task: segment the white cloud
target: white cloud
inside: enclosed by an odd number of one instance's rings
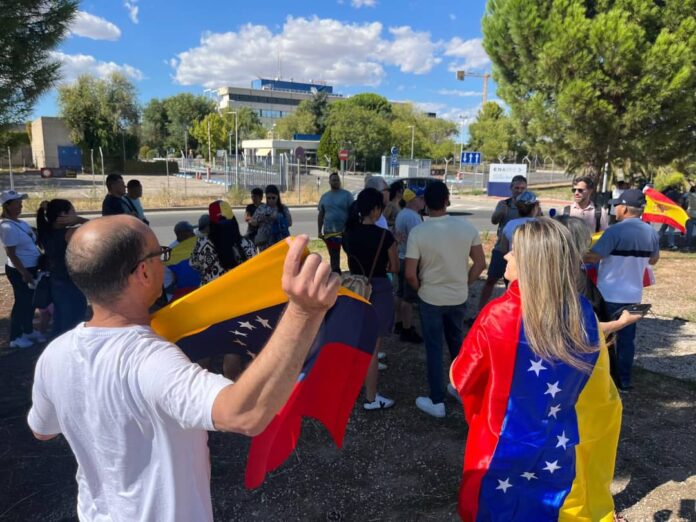
[[[121,31],[117,26],[103,18],[91,14],[83,11],[78,11],[70,28],[72,34],[96,40],[108,40],[115,41],[119,39],[121,35]]]
[[[283,78],[293,78],[299,81],[323,80],[336,85],[354,85],[377,86],[385,76],[384,65],[396,65],[404,72],[419,74],[427,73],[441,60],[433,55],[440,44],[431,42],[429,33],[414,32],[409,26],[389,29],[391,38],[384,39],[382,23],[345,23],[331,19],[288,17],[281,30],[275,33],[266,26],[249,24],[242,26],[237,32],[207,33],[201,37],[200,45],[178,54],[171,62],[176,82],[183,85],[200,85],[211,88],[227,85],[245,85],[256,77],[274,77],[278,75],[278,63],[280,57],[280,73]]]
[[[482,38],[477,38],[464,41],[460,37],[455,37],[446,45],[445,54],[447,56],[463,59],[463,62],[454,62],[450,64],[449,69],[451,71],[466,69],[476,69],[486,67],[491,61],[482,46]]]
[[[61,62],[61,68],[62,82],[69,83],[75,80],[81,75],[88,74],[103,78],[114,72],[118,72],[133,80],[139,81],[145,78],[141,70],[127,64],[120,65],[113,62],[108,62],[100,61],[91,55],[77,54],[72,55],[59,52],[51,52],[51,56]]]
[[[387,61],[400,67],[401,72],[407,73],[422,74],[428,73],[441,59],[433,56],[440,44],[431,41],[429,32],[414,32],[408,25],[389,29],[390,34],[394,36],[394,40],[385,44],[380,53]]]
[[[375,7],[377,2],[375,1],[377,0],[351,0],[351,5],[356,8],[367,7]]]
[[[484,94],[482,92],[474,91],[466,91],[454,89],[441,89],[435,92],[438,94],[445,96],[470,97],[480,97]]]
[[[138,0],[124,0],[124,4],[129,13],[130,18],[133,23],[138,24],[139,22],[138,16],[139,14],[139,7],[137,4]]]

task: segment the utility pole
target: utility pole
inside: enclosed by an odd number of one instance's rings
[[[479,73],[470,71],[458,70],[456,73],[456,79],[459,81],[463,81],[466,77],[466,76],[478,78],[483,78],[483,90],[482,103],[484,106],[487,102],[488,88],[488,81],[491,76],[491,74],[487,72],[483,73]]]
[[[413,160],[414,158],[414,143],[415,131],[415,127],[416,126],[412,125],[407,126],[411,129],[411,142],[410,159]]]

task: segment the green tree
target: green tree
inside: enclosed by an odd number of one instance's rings
[[[312,133],[319,134],[323,134],[326,128],[326,120],[328,116],[329,105],[328,94],[324,92],[319,91],[314,93],[312,98],[308,102],[308,109],[313,118],[313,126],[314,128]]]
[[[211,113],[193,124],[191,128],[191,135],[199,144],[199,152],[208,159],[208,127],[210,124],[210,147],[213,154],[219,149],[229,150],[230,144],[234,155],[235,123],[235,115],[228,111],[222,115],[216,112]],[[257,113],[251,109],[244,107],[237,109],[237,137],[239,144],[244,140],[258,137],[264,130]]]
[[[141,135],[143,143],[149,147],[157,149],[164,146],[165,140],[169,137],[168,128],[169,120],[165,104],[157,98],[153,98],[144,106],[142,117]]]
[[[164,146],[171,149],[180,150],[186,150],[185,140],[188,136],[188,150],[199,148],[199,143],[195,138],[191,138],[190,129],[194,123],[209,114],[216,112],[217,108],[215,102],[204,96],[198,96],[187,93],[182,93],[162,100],[166,113],[166,137],[164,141]],[[207,136],[205,142],[207,148]]]
[[[30,112],[37,99],[45,92],[52,87],[59,78],[60,63],[50,53],[64,38],[76,13],[78,4],[77,0],[3,0],[0,18],[0,104],[0,127],[23,120]]]
[[[360,107],[386,118],[391,118],[392,112],[392,106],[387,99],[379,95],[372,93],[362,93],[350,97],[344,101],[349,104]]]
[[[501,158],[509,160],[518,160],[521,152],[520,140],[517,134],[512,120],[496,102],[487,102],[479,112],[476,121],[469,126],[470,139],[467,147],[479,151],[483,154],[483,158],[487,161],[496,162]]]
[[[139,111],[135,87],[122,74],[114,73],[105,79],[99,79],[89,76],[80,76],[74,84],[61,86],[58,90],[58,103],[61,116],[65,121],[74,142],[82,147],[84,154],[88,154],[90,149],[102,148],[104,155],[113,159],[123,160],[124,152],[127,159],[137,157],[138,149],[137,127],[139,120]],[[118,161],[115,168],[123,168]]]
[[[331,126],[328,126],[322,136],[318,148],[317,154],[319,162],[322,165],[327,166],[332,169],[338,168],[339,162],[338,156],[339,148],[339,144],[334,140],[331,129]]]
[[[443,150],[452,146],[451,138],[457,134],[457,127],[455,123],[439,118],[428,117],[425,113],[416,109],[410,104],[392,105],[392,119],[391,123],[392,145],[399,147],[401,157],[410,158],[411,142],[413,138],[414,158],[429,158],[435,160],[440,160],[445,157]]]
[[[355,158],[364,161],[367,169],[378,169],[381,161],[381,156],[389,150],[391,142],[391,134],[388,120],[376,111],[368,109],[363,106],[351,102],[352,98],[332,104],[326,126],[331,129],[331,136],[338,147],[344,147],[349,148]]]
[[[509,105],[529,148],[535,152],[540,145],[547,144],[566,160],[571,168],[581,168],[598,176],[604,164],[621,160],[644,165],[660,165],[685,156],[696,147],[696,0],[596,0],[548,0],[540,2],[522,2],[518,0],[490,0],[483,21],[484,47],[493,62],[493,74],[498,86],[498,94]]]

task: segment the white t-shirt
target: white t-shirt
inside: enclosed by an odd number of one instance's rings
[[[420,284],[418,295],[426,303],[436,306],[451,306],[464,304],[468,298],[468,261],[472,246],[481,245],[478,230],[464,218],[445,215],[441,217],[430,218],[411,230],[407,243],[406,258],[419,260],[419,269],[418,273]]]
[[[40,253],[36,245],[36,237],[30,225],[23,221],[14,221],[7,219],[0,220],[0,240],[4,247],[16,247],[15,253],[26,269],[37,266]],[[6,262],[9,267],[16,268],[9,257]]]
[[[210,465],[206,430],[213,430],[212,405],[219,392],[232,382],[222,376],[210,373],[188,359],[179,348],[158,336],[149,327],[105,328],[86,327],[83,323],[51,342],[37,362],[28,422],[34,432],[46,435],[63,433],[78,461],[78,515],[81,521],[153,521],[157,520],[206,521],[213,519],[210,492]]]

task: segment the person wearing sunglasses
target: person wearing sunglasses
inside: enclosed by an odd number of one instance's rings
[[[79,519],[100,519],[213,521],[210,487],[210,462],[207,431],[235,432],[251,437],[262,433],[288,399],[328,309],[334,305],[341,280],[317,254],[310,254],[303,262],[303,253],[310,239],[305,235],[293,239],[286,256],[281,284],[289,302],[267,345],[235,383],[190,361],[177,346],[157,335],[150,327],[149,308],[160,296],[168,250],[161,248],[153,231],[134,216],[114,216],[90,221],[75,232],[67,248],[66,263],[72,278],[93,305],[93,317],[51,342],[37,361],[28,425],[38,440],[49,440],[63,433],[76,458],[78,490],[77,512]]]
[[[609,225],[609,211],[605,208],[597,207],[592,199],[595,189],[595,182],[591,177],[585,176],[574,178],[571,190],[573,199],[572,203],[564,208],[563,215],[577,217],[583,220],[593,233],[606,230]]]
[[[274,185],[268,185],[265,190],[266,199],[266,203],[260,204],[250,221],[250,225],[258,227],[254,241],[259,250],[262,251],[290,235],[289,229],[292,225],[292,218],[288,207],[282,203],[280,193],[278,187]]]

